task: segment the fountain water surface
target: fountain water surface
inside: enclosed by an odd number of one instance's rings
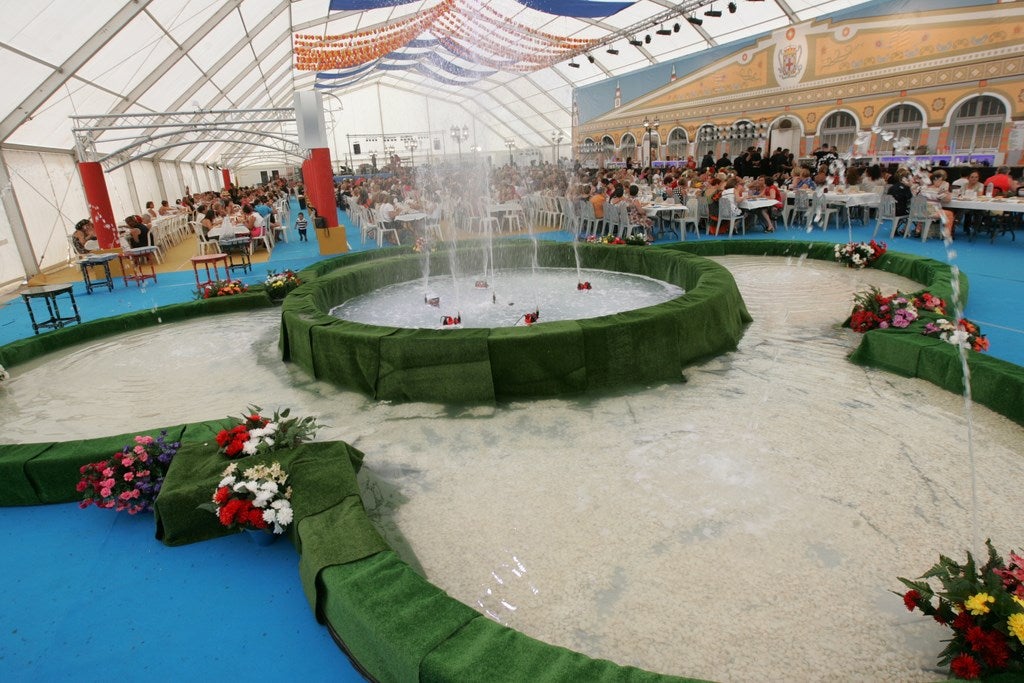
[[[595,656],[656,671],[722,680],[945,680],[934,659],[946,630],[904,610],[895,578],[931,565],[937,549],[969,536],[969,465],[964,455],[962,401],[933,385],[850,364],[845,357],[860,337],[836,325],[848,312],[852,293],[873,284],[887,291],[914,285],[889,273],[835,268],[834,263],[731,256],[722,260],[735,275],[755,318],[735,352],[689,368],[687,384],[658,383],[625,395],[554,399],[458,409],[430,403],[383,403],[317,381],[276,358],[275,311],[202,320],[129,334],[21,366],[0,392],[5,425],[0,439],[22,442],[95,436],[238,413],[240,396],[265,407],[288,405],[329,425],[319,438],[347,440],[368,454],[360,480],[368,511],[402,556],[457,599],[527,634]],[[981,521],[997,547],[1017,547],[1024,481],[1019,467],[1022,428],[982,407],[974,410]],[[608,354],[647,353],[642,349],[609,349]],[[103,411],[94,411],[94,395],[105,396]]]

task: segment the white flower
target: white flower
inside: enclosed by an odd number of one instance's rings
[[[272,422],[268,422],[263,429],[265,435],[272,435],[276,433],[278,429],[277,423]]]
[[[253,505],[258,508],[266,508],[270,500],[272,500],[274,496],[274,492],[264,491],[258,491],[253,501]]]
[[[966,348],[970,346],[969,338],[969,334],[966,330],[956,329],[949,334],[947,341],[951,344]]]
[[[254,439],[251,438],[245,442],[242,447],[242,451],[247,455],[251,455],[257,453],[258,442]]]
[[[272,480],[268,480],[260,483],[260,490],[267,491],[275,493],[279,490],[276,482]]]
[[[217,488],[228,486],[233,486],[235,483],[235,478],[232,474],[224,477],[219,483]]]
[[[277,514],[275,510],[269,508],[264,510],[262,516],[263,520],[269,524],[275,524],[277,521]]]
[[[293,518],[293,511],[290,505],[285,501],[275,501],[275,503],[280,502],[286,503],[276,511],[276,521],[283,526],[286,526],[292,522]]]
[[[270,438],[271,437],[267,437],[263,440],[267,446],[272,448],[273,447],[275,442],[274,439]]]
[[[262,436],[266,433],[264,428],[254,428],[249,430],[248,434],[249,434],[250,439],[257,439]]]

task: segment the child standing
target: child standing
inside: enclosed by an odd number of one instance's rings
[[[300,241],[308,241],[307,236],[308,221],[305,219],[304,215],[301,211],[297,216],[295,226],[299,233]]]

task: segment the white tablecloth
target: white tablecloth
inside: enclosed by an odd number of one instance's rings
[[[954,199],[944,203],[943,206],[950,209],[991,211],[1024,212],[1024,201],[1019,201],[1012,199],[991,199],[978,198],[969,200],[959,199]]]

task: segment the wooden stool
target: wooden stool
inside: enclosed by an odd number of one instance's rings
[[[219,253],[215,254],[197,256],[190,258],[195,275],[197,287],[200,289],[206,285],[210,285],[217,281],[221,280],[218,265],[222,264],[225,269],[225,275],[224,279],[227,279],[230,267],[228,254]],[[205,282],[200,280],[198,273],[198,267],[200,264],[204,265],[206,278]],[[213,268],[213,277],[211,277],[210,270],[211,264]]]
[[[113,291],[114,285],[109,263],[116,257],[116,254],[110,253],[89,255],[77,261],[81,271],[87,294],[91,294],[94,287],[106,285],[109,291]],[[104,280],[93,279],[89,269],[96,266],[102,266],[104,274]]]
[[[146,279],[153,279],[155,283],[157,279],[155,268],[157,247],[140,247],[121,251],[119,258],[126,286],[129,281],[134,281],[140,286]],[[126,264],[131,267],[126,269]]]

